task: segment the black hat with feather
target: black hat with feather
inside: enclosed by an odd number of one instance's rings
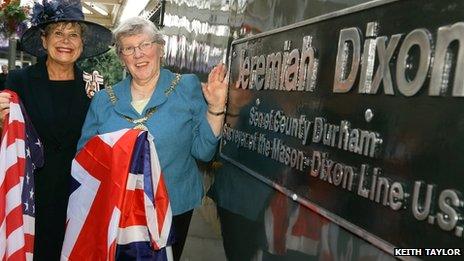
[[[85,21],[80,0],[43,0],[42,4],[35,2],[31,19],[32,26],[21,36],[21,46],[23,50],[32,55],[38,57],[46,55],[46,51],[43,47],[41,38],[43,35],[45,27],[51,23],[66,22],[77,22],[84,28],[82,37],[83,43],[83,52],[80,58],[88,58],[107,52],[112,44],[112,35],[110,30],[103,26],[89,21]]]

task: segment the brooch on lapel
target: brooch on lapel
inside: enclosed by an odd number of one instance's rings
[[[86,72],[83,73],[83,79],[85,82],[85,90],[88,97],[91,98],[95,95],[96,92],[100,90],[100,85],[103,85],[104,81],[103,80],[103,76],[99,74],[99,72],[95,70],[90,74]]]

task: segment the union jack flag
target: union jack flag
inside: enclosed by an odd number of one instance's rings
[[[34,177],[35,170],[43,166],[43,149],[37,134],[34,129],[16,93],[9,91],[4,91],[11,94],[10,105],[10,112],[4,121],[0,150],[0,258],[3,260],[32,260],[33,256],[35,230]]]
[[[145,131],[130,129],[123,130],[96,136],[89,141],[73,160],[71,174],[73,178],[67,213],[67,225],[61,260],[172,260],[172,253],[169,246],[173,244],[172,215],[169,199],[154,144],[152,136]]]

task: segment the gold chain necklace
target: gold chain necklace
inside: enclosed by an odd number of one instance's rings
[[[124,115],[118,112],[115,112],[123,118],[132,123],[136,126],[132,127],[135,129],[148,130],[146,126],[145,125],[146,121],[157,111],[157,107],[152,107],[147,110],[144,116],[140,118],[134,119],[126,115]],[[170,87],[165,91],[165,95],[168,96],[173,92],[177,85],[180,80],[181,76],[180,74],[175,74],[175,76],[171,83]],[[113,105],[114,106],[118,98],[116,96],[111,86],[107,86],[105,89],[107,92],[109,96],[110,100]]]
[[[118,113],[121,116],[131,123],[135,124],[134,129],[148,130],[146,126],[144,125],[149,118],[157,111],[157,107],[153,107],[149,109],[148,109],[143,117],[135,119],[132,118],[128,116]]]

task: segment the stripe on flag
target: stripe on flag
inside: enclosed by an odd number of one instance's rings
[[[11,94],[10,105],[10,112],[4,121],[3,129],[0,146],[0,256],[2,260],[32,260],[34,244],[35,226],[34,175],[36,169],[43,166],[43,149],[40,141],[21,103],[17,94],[8,90],[4,92]]]

